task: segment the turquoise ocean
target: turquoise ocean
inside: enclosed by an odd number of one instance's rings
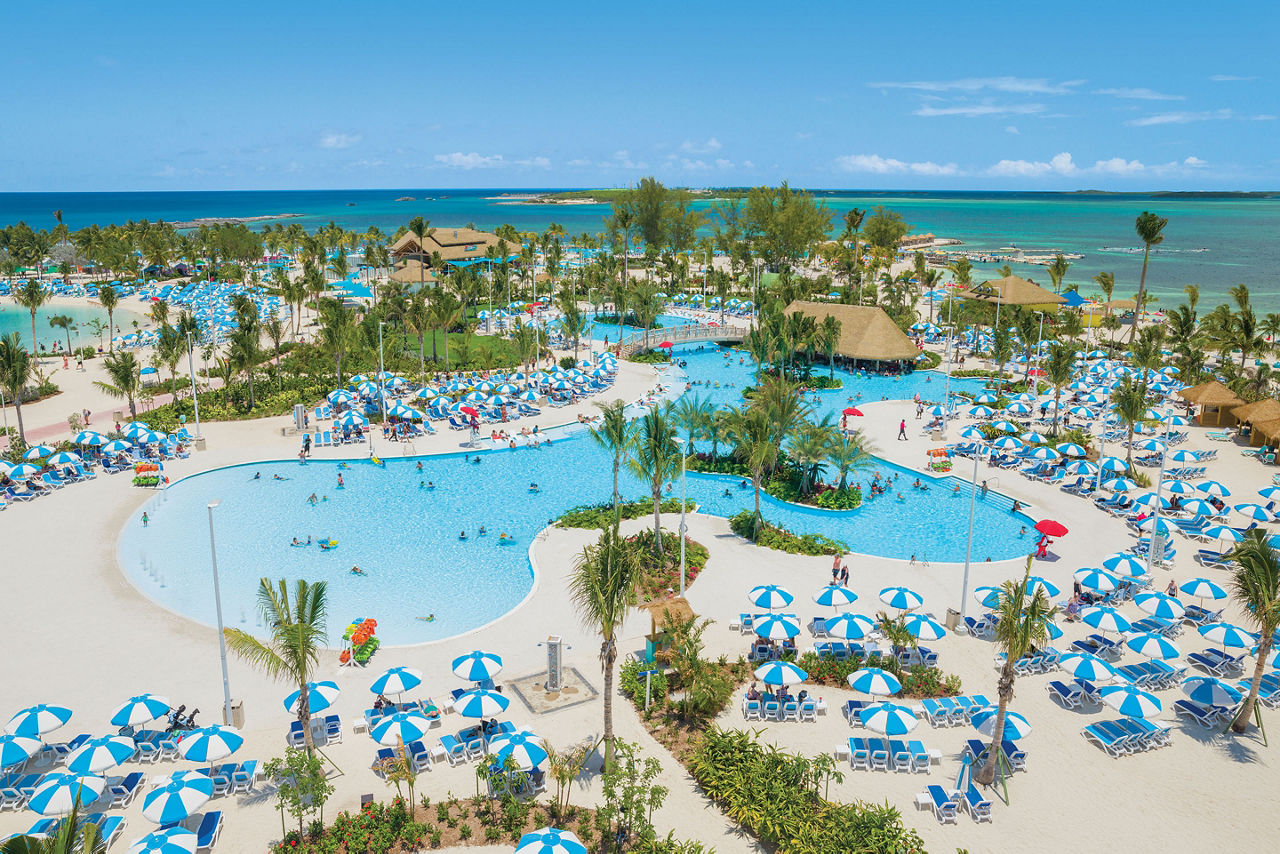
[[[1117,297],[1136,293],[1141,263],[1140,245],[1132,229],[1136,215],[1147,209],[1169,218],[1165,241],[1152,256],[1147,285],[1160,299],[1157,307],[1179,303],[1184,285],[1199,284],[1205,308],[1227,300],[1226,289],[1241,282],[1248,285],[1259,310],[1280,311],[1280,194],[1265,196],[986,192],[815,191],[837,221],[848,209],[883,206],[900,212],[916,232],[960,239],[968,249],[991,251],[1014,245],[1032,254],[1056,250],[1085,256],[1073,263],[1066,282],[1079,282],[1086,295],[1096,290],[1090,279],[1101,270],[1115,272]],[[376,190],[71,193],[0,193],[0,226],[24,220],[34,227],[53,227],[52,211],[61,209],[70,228],[146,219],[179,222],[197,218],[300,214],[295,221],[310,229],[332,221],[352,231],[375,225],[389,232],[414,216],[423,215],[436,227],[473,223],[484,229],[508,222],[520,230],[542,230],[551,222],[561,223],[570,234],[601,231],[610,206],[513,203],[500,194],[537,192],[529,190],[380,189]],[[1015,272],[1048,283],[1045,272],[1031,265],[1014,265]],[[699,200],[695,208],[710,208],[712,203]],[[979,265],[982,275],[992,271]]]

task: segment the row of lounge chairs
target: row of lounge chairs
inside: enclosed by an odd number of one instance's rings
[[[933,727],[966,725],[975,712],[988,708],[992,705],[986,696],[979,694],[971,696],[944,697],[933,699],[925,699],[921,701],[920,706],[926,718]]]
[[[953,791],[949,793],[942,786],[930,785],[917,798],[917,808],[929,808],[940,823],[955,823],[960,809],[968,813],[975,822],[991,821],[991,801],[983,796],[971,781],[965,791]]]
[[[929,773],[934,756],[917,740],[907,741],[877,737],[869,738],[849,737],[847,751],[851,769],[876,770],[916,773],[920,772]],[[834,752],[837,760],[842,758],[846,748],[842,745]]]
[[[1084,727],[1082,733],[1085,739],[1101,748],[1109,755],[1116,758],[1165,746],[1171,743],[1170,725],[1139,718],[1121,718],[1121,719],[1101,721]]]
[[[96,825],[98,835],[95,851],[105,852],[113,845],[123,832],[126,822],[123,816],[108,816],[100,812],[89,814],[83,817],[82,823]],[[53,838],[61,829],[65,818],[45,818],[37,821],[21,835],[43,839]],[[13,836],[0,838],[0,845],[8,841]]]
[[[804,701],[792,700],[783,701],[760,699],[754,700],[744,697],[742,703],[743,720],[811,722],[817,722],[817,701],[808,697]]]

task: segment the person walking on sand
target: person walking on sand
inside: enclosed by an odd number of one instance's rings
[[[901,419],[899,427],[899,432],[897,438],[900,441],[904,441],[908,440],[906,432],[906,426],[905,419]]]

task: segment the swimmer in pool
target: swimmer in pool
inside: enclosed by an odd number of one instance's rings
[[[337,482],[336,489],[344,489],[344,480],[340,472],[337,477]]]
[[[487,535],[487,531],[486,526],[481,525],[477,534],[482,537]]]
[[[351,574],[355,575],[364,576],[368,574],[362,569],[354,564],[350,571]]]
[[[426,488],[429,489],[436,489],[435,485],[433,481],[428,480],[426,484]]]
[[[540,490],[536,483],[530,483],[529,492],[534,493],[538,493]]]
[[[278,474],[274,474],[276,475],[273,475],[273,480],[280,481],[288,480],[290,478],[283,477]]]
[[[461,531],[459,536],[459,540],[465,541],[467,539],[467,535],[465,530]]]
[[[423,463],[419,460],[416,465],[417,471],[421,472],[422,470],[423,472]]]
[[[260,480],[261,476],[260,472],[256,472],[253,478],[253,480]]]

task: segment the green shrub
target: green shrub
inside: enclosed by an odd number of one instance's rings
[[[856,485],[842,489],[827,489],[815,494],[813,503],[817,506],[825,509],[838,510],[847,510],[859,507],[863,500],[861,485]]]
[[[654,665],[638,660],[631,660],[622,665],[619,675],[619,689],[624,696],[628,697],[639,710],[644,710],[646,690],[646,677],[639,675],[651,669],[655,669]],[[668,684],[665,674],[661,668],[656,668],[656,672],[650,678],[649,690],[651,708],[658,708],[665,704],[668,693]]]
[[[754,513],[749,510],[744,510],[730,519],[731,530],[737,535],[753,541],[757,545],[789,553],[809,555],[824,555],[845,554],[850,550],[847,544],[819,534],[811,534],[797,535],[785,529],[772,525],[766,521],[762,522],[757,536],[752,536],[755,532]]]
[[[925,357],[925,359],[917,362],[917,369],[935,369],[942,363],[942,356],[935,352],[925,350],[921,352]]]
[[[670,362],[670,356],[667,349],[652,349],[635,353],[626,357],[630,361],[638,363],[666,363]]]
[[[580,505],[565,512],[557,521],[561,527],[599,529],[611,524],[613,520],[613,506],[611,501],[598,504]],[[620,518],[624,520],[638,518],[652,513],[652,502],[649,498],[619,503]],[[667,499],[660,504],[661,513],[680,513],[680,502],[676,499]],[[690,499],[685,505],[687,512],[693,512],[697,505]]]

